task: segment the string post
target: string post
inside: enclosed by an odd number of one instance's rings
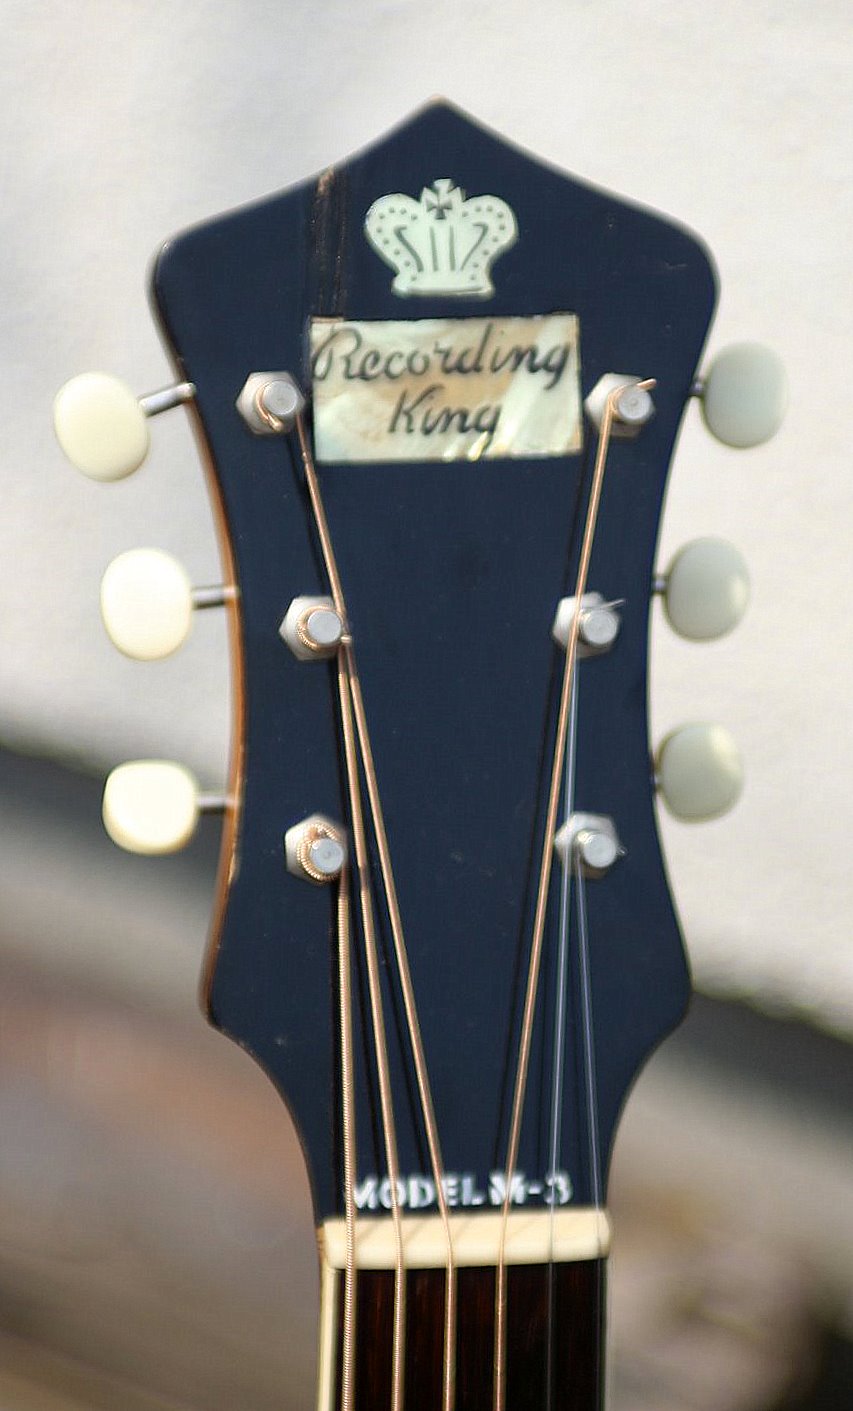
[[[609,405],[611,414],[610,434],[616,438],[633,438],[656,413],[651,391],[655,384],[653,379],[642,380],[636,376],[622,373],[606,373],[596,384],[586,399],[584,405],[588,418],[601,431]]]
[[[621,842],[613,819],[608,816],[577,812],[571,814],[565,823],[555,834],[554,848],[561,861],[566,864],[571,860],[580,865],[583,875],[590,878],[602,878],[626,851]]]
[[[279,635],[297,658],[306,661],[331,658],[336,655],[344,635],[344,622],[331,597],[325,596],[298,596],[292,600],[279,627]]]
[[[580,659],[603,654],[610,650],[616,642],[621,624],[621,616],[618,610],[624,600],[607,601],[600,592],[587,592],[582,596],[579,608],[577,597],[562,598],[558,603],[552,628],[552,638],[563,650],[567,650],[574,617],[578,616],[577,635],[577,654]]]
[[[341,825],[320,814],[313,814],[291,826],[286,832],[284,838],[284,851],[288,871],[293,875],[318,885],[325,885],[337,880],[345,866],[347,858],[346,835]]]
[[[626,430],[635,430],[647,423],[654,414],[654,402],[647,387],[639,383],[625,387],[615,399],[615,408],[618,421]]]
[[[291,431],[306,405],[306,398],[292,375],[285,371],[272,372],[250,372],[236,400],[236,408],[252,432],[257,435],[280,435]]]

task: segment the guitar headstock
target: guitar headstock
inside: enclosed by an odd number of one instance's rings
[[[470,1209],[503,1204],[508,1169],[517,1206],[600,1205],[618,1112],[640,1065],[684,1013],[689,977],[657,839],[655,782],[683,817],[720,813],[738,796],[741,763],[726,732],[702,725],[674,734],[653,760],[646,711],[649,605],[660,590],[675,628],[699,639],[729,630],[745,607],[748,587],[742,559],[719,540],[698,540],[659,579],[654,556],[670,459],[686,406],[700,392],[709,427],[730,444],[755,445],[778,425],[785,397],[776,360],[748,344],[728,350],[701,384],[696,373],[715,304],[715,276],[703,246],[680,226],[537,162],[438,102],[362,153],[298,187],[189,231],[165,245],[154,268],[154,302],[180,380],[142,405],[112,382],[70,384],[59,397],[59,435],[81,467],[104,479],[131,472],[147,450],[147,413],[186,402],[199,433],[222,537],[225,587],[199,595],[165,555],[122,556],[105,580],[103,604],[110,635],[131,655],[155,657],[180,645],[195,607],[220,601],[231,615],[237,703],[218,910],[205,987],[211,1020],[258,1058],[286,1099],[306,1147],[318,1221],[345,1213],[346,1096],[351,1093],[356,1204],[367,1213],[392,1204],[382,1086],[393,1116],[401,1205],[427,1211],[437,1203],[430,1109],[440,1138],[447,1205]],[[154,852],[181,845],[202,808],[215,805],[177,765],[114,774],[106,796],[107,823],[118,842]],[[351,962],[351,991],[341,984],[342,926]],[[373,923],[360,908],[360,886],[372,888]]]

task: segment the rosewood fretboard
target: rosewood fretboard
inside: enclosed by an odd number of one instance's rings
[[[514,1266],[508,1272],[507,1406],[513,1411],[600,1411],[603,1397],[605,1260],[593,1260],[552,1265]],[[486,1268],[463,1268],[458,1271],[458,1325],[455,1411],[490,1411],[493,1393],[495,1270]],[[434,1411],[441,1406],[445,1276],[442,1269],[410,1270],[407,1275],[407,1298],[405,1411]],[[366,1411],[387,1411],[391,1404],[394,1271],[361,1271],[358,1275],[355,1404]],[[340,1407],[341,1298],[338,1302],[336,1409]]]

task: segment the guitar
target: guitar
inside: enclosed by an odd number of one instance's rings
[[[735,744],[721,726],[685,725],[650,755],[646,709],[649,606],[659,593],[675,629],[698,640],[728,632],[746,608],[749,581],[739,552],[719,540],[696,539],[659,575],[654,554],[670,458],[684,411],[695,397],[712,432],[729,445],[753,446],[775,432],[785,411],[784,375],[772,352],[737,344],[696,375],[715,304],[715,277],[705,248],[683,228],[533,160],[444,102],[433,103],[366,151],[293,189],[189,231],[163,246],[153,272],[154,305],[178,375],[174,386],[140,399],[106,374],[86,374],[65,385],[55,403],[58,438],[77,467],[104,481],[130,474],[145,459],[151,415],[185,404],[197,429],[221,534],[224,586],[195,590],[177,561],[152,549],[121,555],[101,587],[104,622],[121,651],[148,660],[178,649],[197,609],[220,605],[230,614],[237,704],[231,777],[225,792],[208,794],[185,768],[167,761],[132,761],[107,780],[104,822],[119,845],[151,854],[180,848],[204,811],[224,811],[218,909],[203,988],[210,1021],[255,1056],[282,1094],[299,1132],[311,1180],[322,1274],[319,1411],[594,1411],[603,1401],[608,1164],[620,1110],[641,1064],[684,1014],[689,975],[658,844],[655,790],[681,818],[717,816],[736,801],[743,773]]]

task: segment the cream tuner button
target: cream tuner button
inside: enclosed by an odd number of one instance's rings
[[[698,723],[683,726],[669,734],[658,749],[656,771],[658,788],[670,811],[679,818],[690,821],[708,820],[724,814],[734,806],[741,793],[744,780],[743,764],[735,741],[725,728],[716,724]]]
[[[102,617],[109,637],[118,649],[130,657],[141,660],[156,660],[170,655],[184,642],[190,630],[194,603],[191,582],[183,566],[171,555],[155,548],[138,548],[123,553],[109,565],[102,580],[100,599]]]
[[[748,448],[769,440],[778,430],[784,418],[788,401],[787,379],[783,363],[773,350],[756,343],[732,344],[718,354],[696,389],[701,396],[704,419],[711,433],[724,444],[739,448]]]
[[[132,390],[120,379],[104,373],[91,372],[74,377],[59,390],[54,405],[54,425],[60,446],[73,465],[85,475],[100,481],[113,481],[126,477],[138,468],[146,457],[150,443],[146,414]]]
[[[661,585],[667,618],[675,631],[685,638],[696,640],[708,640],[722,636],[732,630],[742,618],[748,605],[750,588],[746,562],[738,549],[726,540],[706,536],[690,542],[676,554]]]
[[[119,765],[107,778],[103,798],[103,818],[107,833],[116,844],[131,852],[148,855],[168,854],[183,848],[194,833],[200,812],[198,784],[191,772],[177,763],[159,760],[140,760]]]

